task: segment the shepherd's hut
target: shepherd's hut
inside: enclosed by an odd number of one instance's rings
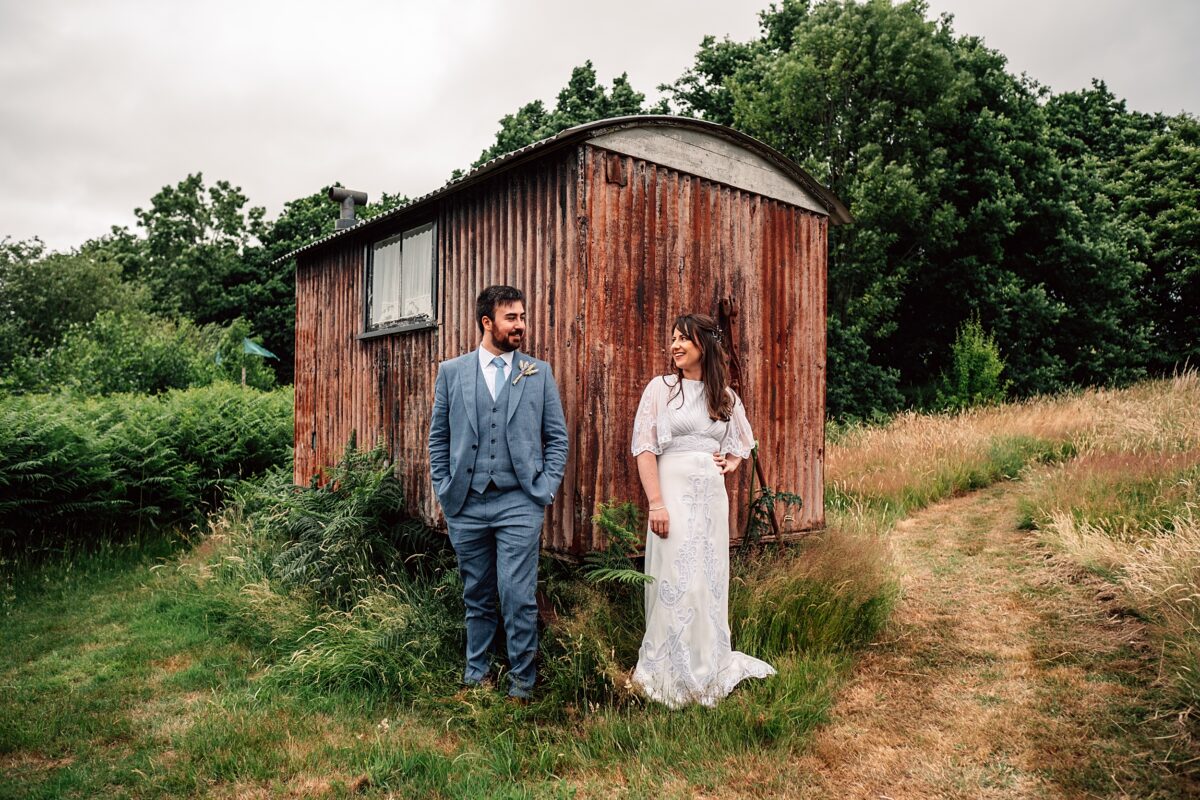
[[[634,460],[629,454],[632,419],[646,381],[669,370],[666,348],[674,316],[698,311],[720,318],[736,360],[735,378],[759,442],[760,464],[771,487],[801,495],[804,507],[778,519],[784,535],[822,527],[828,225],[851,220],[841,202],[794,163],[756,139],[715,123],[667,116],[637,116],[589,122],[491,161],[409,205],[346,227],[289,255],[296,262],[295,481],[304,485],[340,456],[352,434],[362,448],[381,442],[392,456],[411,511],[433,525],[443,524],[430,482],[426,444],[437,364],[477,346],[474,298],[488,284],[514,284],[527,294],[527,351],[551,363],[561,391],[570,437],[570,458],[558,499],[548,511],[543,546],[553,553],[579,555],[603,545],[591,521],[598,500],[643,499]],[[752,469],[742,469],[729,479],[732,536],[739,538],[746,523]]]

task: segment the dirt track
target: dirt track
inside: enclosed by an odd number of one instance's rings
[[[904,593],[888,635],[861,659],[849,684],[840,692],[830,723],[822,728],[798,762],[789,797],[883,798],[1200,797],[1200,787],[1166,769],[1160,760],[1169,748],[1170,721],[1147,719],[1145,701],[1153,688],[1155,661],[1141,624],[1114,604],[1114,594],[1098,579],[1063,563],[1037,545],[1034,535],[1017,529],[1020,483],[1009,483],[937,504],[900,523],[891,536]]]

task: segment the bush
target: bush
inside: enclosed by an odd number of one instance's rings
[[[88,323],[72,325],[58,345],[38,355],[24,355],[15,359],[0,385],[11,392],[47,392],[63,388],[89,395],[124,393],[158,394],[169,390],[205,386],[224,380],[240,382],[242,366],[246,368],[246,384],[265,391],[275,386],[274,372],[262,358],[243,354],[242,341],[250,336],[249,324],[239,318],[225,326],[211,325],[200,327],[186,319],[173,320],[138,311],[119,312],[103,311]]]
[[[273,572],[285,587],[307,586],[330,607],[347,609],[368,597],[383,575],[396,568],[407,554],[424,553],[441,544],[421,522],[405,518],[403,490],[381,446],[367,453],[358,452],[352,439],[341,461],[327,473],[325,483],[281,498],[287,514],[272,513],[269,518],[283,523],[282,538],[288,542],[274,559]]]
[[[945,410],[959,410],[975,406],[996,404],[1003,401],[1010,382],[1001,380],[1000,376],[1005,366],[993,336],[985,333],[978,319],[966,321],[959,329],[952,347],[952,364],[948,373],[943,374],[937,393],[937,404]]]
[[[22,545],[34,548],[80,537],[95,538],[99,533],[199,521],[236,482],[290,461],[292,438],[292,391],[265,393],[224,383],[210,387],[170,392],[160,396],[116,395],[105,398],[87,398],[72,394],[0,396],[0,550]]]
[[[327,472],[324,484],[297,488],[281,469],[239,485],[230,504],[214,522],[214,534],[223,543],[212,560],[193,575],[192,588],[205,609],[205,618],[219,618],[224,634],[262,648],[271,663],[267,676],[272,683],[322,692],[411,696],[430,691],[453,691],[460,674],[465,631],[459,577],[447,538],[403,514],[403,491],[382,448],[360,453],[352,441],[341,461]]]

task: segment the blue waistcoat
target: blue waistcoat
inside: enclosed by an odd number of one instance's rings
[[[511,380],[505,379],[494,401],[486,384],[482,368],[476,366],[476,416],[479,434],[479,444],[475,459],[471,488],[477,492],[483,492],[491,482],[501,489],[511,489],[519,486],[509,450],[507,438],[507,422],[508,396]]]

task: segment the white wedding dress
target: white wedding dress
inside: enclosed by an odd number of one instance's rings
[[[712,707],[740,682],[747,677],[765,678],[776,671],[763,661],[732,650],[728,620],[729,547],[729,505],[724,478],[712,460],[715,451],[747,459],[753,446],[753,435],[739,397],[728,422],[709,419],[703,382],[684,379],[680,390],[675,375],[655,378],[645,388],[635,419],[632,446],[634,456],[646,451],[656,453],[662,498],[671,519],[666,539],[647,531],[645,570],[654,580],[645,588],[646,629],[632,681],[645,695],[674,709],[693,702]]]

